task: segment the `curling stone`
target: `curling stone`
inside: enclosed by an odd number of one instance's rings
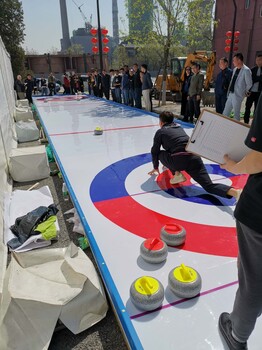
[[[199,294],[202,286],[202,281],[201,277],[197,271],[190,267],[181,264],[181,265],[171,270],[168,277],[168,285],[172,292],[177,296],[183,298],[192,298]]]
[[[184,242],[186,238],[186,230],[180,225],[172,223],[168,224],[167,224],[161,228],[160,237],[167,245],[174,246],[178,246],[184,243]]]
[[[158,238],[149,238],[142,243],[140,247],[140,254],[145,261],[151,263],[160,263],[167,259],[166,258],[168,253],[168,251],[167,244]]]
[[[94,131],[94,135],[102,135],[103,133],[103,129],[100,127],[96,127]]]
[[[142,276],[133,282],[130,288],[130,298],[134,305],[139,309],[147,311],[154,310],[160,306],[161,306],[164,298],[164,290],[163,286],[160,281],[152,277],[148,276]]]

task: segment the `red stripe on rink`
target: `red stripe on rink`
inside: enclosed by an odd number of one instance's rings
[[[156,127],[159,125],[157,124],[150,124],[152,125],[134,126],[119,128],[117,128],[103,129],[103,132],[111,131],[122,130],[138,129],[143,128]],[[90,130],[86,131],[67,132],[63,133],[50,133],[49,136],[63,136],[77,134],[81,134],[94,133],[94,130]]]
[[[199,253],[213,255],[231,257],[237,257],[238,249],[237,244],[236,231],[235,227],[214,226],[190,222],[177,219],[175,217],[176,209],[174,205],[174,217],[169,217],[148,209],[135,201],[132,197],[127,196],[121,198],[98,202],[94,203],[97,210],[112,222],[131,233],[144,238],[160,237],[160,231],[162,227],[168,223],[178,223],[186,229],[186,240],[183,246],[177,248]],[[190,213],[188,213],[189,217],[190,219]],[[203,213],[204,209],[200,212]]]

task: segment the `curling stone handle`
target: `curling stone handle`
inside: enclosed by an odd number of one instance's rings
[[[145,289],[149,287],[151,290],[153,287],[153,286],[146,277],[142,277],[140,283],[141,281],[141,285],[143,289]]]
[[[150,244],[150,249],[151,249],[155,246],[160,242],[160,239],[158,238],[153,238]]]
[[[190,269],[189,271],[188,267],[183,264],[181,264],[181,274],[184,280],[190,280],[191,278]]]

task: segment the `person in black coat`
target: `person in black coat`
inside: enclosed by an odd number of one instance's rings
[[[252,76],[252,80],[253,84],[246,101],[245,107],[244,122],[249,125],[250,113],[253,103],[255,104],[255,110],[262,90],[262,54],[258,54],[256,58],[256,66],[251,69]]]
[[[25,84],[26,98],[28,99],[29,103],[29,104],[33,104],[32,95],[32,93],[34,89],[34,80],[32,79],[32,75],[30,74],[28,74],[26,80],[25,79]]]
[[[235,197],[237,199],[240,195],[240,190],[234,188],[234,187],[219,183],[213,183],[200,156],[198,156],[186,151],[185,147],[188,143],[189,137],[181,126],[173,122],[174,118],[174,114],[172,112],[164,111],[159,116],[159,123],[160,129],[157,130],[155,134],[151,150],[153,169],[147,174],[152,175],[159,175],[159,162],[171,171],[173,176],[170,180],[170,184],[173,185],[183,182],[187,180],[181,171],[186,171],[191,177],[194,180],[202,186],[204,190],[212,194],[227,198]]]
[[[17,98],[18,100],[20,99],[24,99],[25,95],[25,86],[23,82],[22,83],[22,79],[21,75],[17,75],[17,77],[14,83],[14,90],[15,90],[17,94]]]
[[[219,61],[219,65],[220,71],[217,76],[216,80],[215,89],[215,100],[216,112],[222,114],[226,103],[229,85],[230,83],[233,71],[228,67],[228,61],[226,57],[222,57]]]
[[[104,94],[107,100],[109,100],[110,94],[110,75],[106,73],[106,70],[103,70],[101,76],[101,81],[103,94]]]
[[[188,121],[189,113],[188,98],[188,94],[190,83],[190,82],[192,75],[191,67],[187,66],[185,69],[184,76],[184,80],[182,86],[181,92],[182,94],[181,107],[181,111],[180,115],[184,117],[184,121]]]
[[[135,107],[141,109],[142,109],[141,96],[142,98],[142,83],[140,75],[140,71],[136,62],[133,66],[134,72],[134,95]]]

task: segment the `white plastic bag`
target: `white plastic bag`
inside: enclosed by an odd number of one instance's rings
[[[72,208],[64,213],[65,215],[69,214],[73,214],[75,215],[66,220],[67,222],[72,223],[74,224],[73,228],[73,232],[78,233],[82,235],[85,235],[84,229],[81,222],[78,214],[75,208]]]

